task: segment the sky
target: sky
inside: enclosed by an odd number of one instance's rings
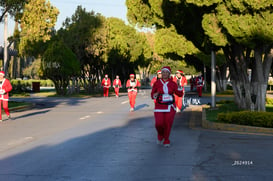
[[[116,17],[121,19],[126,22],[127,22],[126,13],[127,15],[127,9],[125,3],[126,0],[50,0],[50,3],[54,6],[59,9],[60,14],[58,16],[57,22],[55,27],[57,30],[62,26],[62,22],[68,17],[70,17],[74,14],[76,9],[79,4],[89,12],[93,10],[94,11],[101,14],[106,17]],[[2,22],[0,25],[0,46],[3,46],[4,26]],[[9,20],[8,25],[9,36],[12,35],[14,28],[14,22],[11,20]]]

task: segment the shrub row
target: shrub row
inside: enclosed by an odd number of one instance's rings
[[[246,125],[260,127],[265,127],[272,128],[273,126],[273,113],[271,112],[257,112],[245,111],[241,111],[239,112],[221,113],[219,113],[217,117],[217,121],[224,123],[238,124],[242,125]]]
[[[32,80],[34,79],[26,80],[21,80],[13,79],[10,81],[13,88],[12,92],[14,93],[25,92],[30,92],[32,89],[32,82],[40,82],[40,86],[43,87],[53,87],[54,85],[52,81],[50,80]]]
[[[54,85],[54,83],[50,80],[36,80],[32,79],[26,80],[22,80],[12,79],[11,82],[12,85],[16,86],[20,84],[20,85],[29,86],[31,87],[32,86],[32,82],[40,82],[40,86],[43,87],[53,87]]]
[[[266,98],[266,104],[273,105],[273,98]]]

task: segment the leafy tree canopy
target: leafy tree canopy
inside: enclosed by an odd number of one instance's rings
[[[51,41],[48,46],[47,50],[45,52],[42,57],[42,61],[41,72],[43,77],[51,79],[54,83],[58,94],[65,95],[67,87],[71,78],[71,77],[79,75],[80,67],[79,61],[77,59],[74,53],[61,41]]]
[[[36,52],[35,48],[39,47],[34,45],[39,42],[45,42],[51,38],[51,33],[54,27],[57,20],[57,17],[59,13],[58,9],[51,5],[49,1],[45,0],[29,0],[27,4],[25,4],[24,9],[23,15],[21,21],[21,30],[20,37],[19,52],[22,54],[27,54]]]

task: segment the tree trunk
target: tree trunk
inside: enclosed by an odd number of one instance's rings
[[[250,56],[251,50],[246,49],[239,45],[234,45],[233,47],[229,47],[224,49],[225,54],[228,59],[233,89],[234,90],[235,102],[240,109],[249,110],[265,111],[265,103],[266,91],[268,82],[269,72],[271,67],[273,54],[273,50],[262,46],[254,50],[254,59],[252,62],[252,70],[250,75],[248,75],[248,70],[250,63]],[[251,81],[248,77],[251,76]]]
[[[252,69],[251,80],[252,96],[254,107],[255,110],[260,111],[265,111],[266,93],[270,69],[272,62],[272,56],[273,50],[265,47],[259,47],[254,50],[254,59],[255,57],[254,63]]]
[[[247,70],[248,66],[248,59],[244,56],[244,52],[245,50],[242,46],[238,45],[233,45],[235,46],[225,48],[224,51],[227,58],[229,68],[230,68],[231,79],[232,81],[232,85],[234,93],[234,99],[239,109],[250,110],[251,110],[251,103],[250,82],[248,78]]]
[[[228,79],[227,70],[227,64],[223,64],[225,65],[217,66],[216,69],[216,83],[217,91],[223,92],[221,91],[226,91],[227,87],[227,77]]]

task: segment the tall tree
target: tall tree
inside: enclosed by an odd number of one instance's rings
[[[58,41],[54,40],[56,41],[51,41],[47,47],[47,48],[42,57],[41,72],[42,76],[45,78],[51,79],[54,83],[56,91],[58,95],[66,95],[67,91],[67,86],[69,85],[69,81],[75,76],[78,76],[80,71],[80,64],[75,55],[62,41]]]
[[[105,18],[99,14],[97,14],[93,11],[87,12],[85,8],[78,6],[71,18],[67,18],[63,24],[63,27],[57,32],[58,36],[75,54],[80,62],[81,68],[81,78],[77,81],[81,81],[84,88],[89,93],[93,91],[100,80],[102,74],[105,69],[105,59],[106,37],[106,27]]]
[[[4,17],[8,12],[11,16],[15,17],[19,15],[17,14],[23,9],[24,5],[28,0],[0,0],[0,8],[1,6],[0,10],[1,14],[0,15],[0,22],[2,22],[4,18]]]
[[[136,70],[138,70],[141,76],[140,79],[145,79],[147,72],[145,68],[149,66],[152,55],[152,51],[149,45],[145,34],[138,32],[132,27],[125,24],[125,22],[117,18],[108,18],[108,29],[109,33],[108,38],[108,49],[113,55],[113,50],[117,50],[115,51],[120,55],[117,57],[109,57],[109,63],[113,65],[110,66],[115,66],[116,68],[121,67],[121,70],[124,76],[130,74],[130,70],[132,74]],[[118,57],[122,60],[122,65],[119,60]]]
[[[23,15],[21,19],[21,28],[20,39],[19,50],[20,54],[37,55],[41,54],[41,49],[46,41],[50,40],[52,31],[54,27],[57,20],[57,17],[59,13],[58,9],[50,4],[49,0],[28,0],[24,7]]]
[[[273,20],[272,7],[273,0],[266,1],[266,0],[259,1],[233,0],[228,1],[214,0],[175,0],[169,1],[147,0],[127,0],[129,22],[144,26],[149,25],[154,25],[158,27],[174,25],[178,34],[182,34],[196,46],[201,51],[207,53],[212,50],[223,49],[230,70],[232,83],[235,94],[235,101],[240,108],[246,109],[265,110],[265,99],[268,76],[272,61],[272,46],[273,42],[272,37]],[[252,68],[251,79],[249,79],[248,68]]]

